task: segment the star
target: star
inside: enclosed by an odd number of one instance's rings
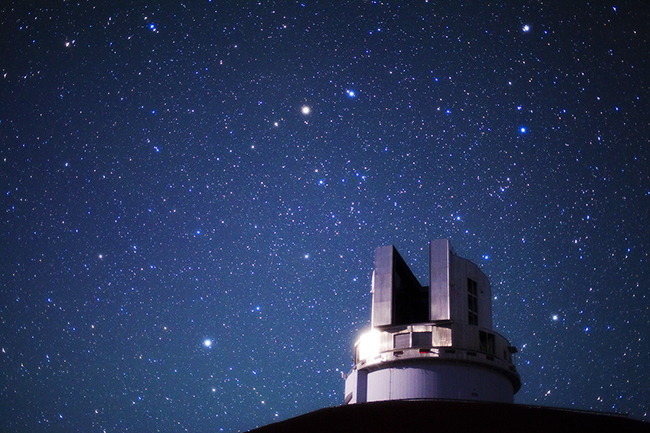
[[[311,113],[311,109],[310,107],[305,105],[306,106],[302,106],[301,111],[303,115],[309,115]]]
[[[212,340],[211,340],[207,338],[203,341],[203,346],[207,348],[211,348],[212,344]]]

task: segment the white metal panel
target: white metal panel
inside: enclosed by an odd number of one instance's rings
[[[378,401],[382,401],[391,400],[390,394],[391,374],[391,369],[384,369],[376,371],[368,373],[367,380],[367,402]]]
[[[435,347],[442,347],[446,346],[447,347],[452,346],[452,329],[444,327],[437,327],[432,329],[432,345]]]
[[[421,396],[426,396],[431,394],[432,390],[436,388],[434,381],[435,379],[435,373],[427,369],[403,368],[391,368],[391,384],[390,391],[391,399],[395,400],[402,399],[411,399],[424,398]]]
[[[450,246],[447,238],[431,241],[429,249],[429,258],[430,262],[429,275],[430,299],[430,320],[434,321],[451,319],[449,291],[449,270]]]
[[[350,404],[366,402],[367,396],[367,371],[363,370],[353,370],[345,380],[345,400]],[[348,402],[348,395],[350,399]]]

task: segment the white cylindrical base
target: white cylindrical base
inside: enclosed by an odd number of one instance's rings
[[[472,364],[422,363],[414,363],[407,366],[394,366],[367,372],[366,380],[357,382],[361,386],[366,386],[365,392],[356,388],[354,393],[355,397],[359,397],[356,402],[364,402],[409,399],[453,399],[513,403],[514,399],[514,391],[513,386],[509,378],[495,370]]]

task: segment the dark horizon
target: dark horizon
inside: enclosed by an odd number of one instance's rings
[[[400,431],[407,431],[411,433],[430,432],[433,427],[437,433],[501,432],[505,429],[512,431],[524,431],[528,433],[580,433],[595,432],[604,433],[633,432],[645,433],[650,432],[650,424],[623,416],[619,414],[562,408],[503,403],[449,400],[404,400],[367,403],[322,409],[284,421],[253,429],[251,433],[331,432],[378,433]]]

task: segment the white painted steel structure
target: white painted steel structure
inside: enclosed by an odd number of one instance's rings
[[[522,385],[511,355],[517,351],[505,338],[492,330],[491,309],[491,293],[489,281],[477,265],[455,254],[447,239],[432,241],[429,246],[429,286],[421,286],[404,261],[393,246],[379,247],[376,252],[372,286],[372,327],[357,340],[354,349],[354,367],[345,380],[345,403],[352,403],[405,399],[451,399],[505,402],[513,402],[514,395]]]

